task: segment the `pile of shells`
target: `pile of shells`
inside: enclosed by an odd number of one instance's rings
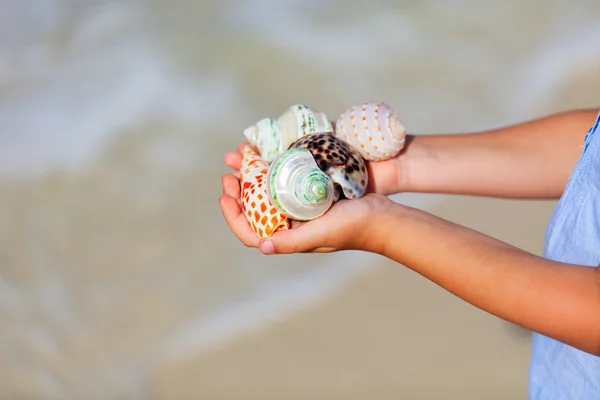
[[[244,130],[244,135],[257,152],[248,145],[244,150],[241,174],[241,203],[246,218],[259,237],[269,237],[276,231],[290,228],[290,219],[304,221],[315,219],[324,214],[334,202],[343,199],[355,199],[364,196],[368,183],[368,177],[365,161],[381,161],[397,156],[405,144],[406,131],[397,114],[386,104],[378,102],[366,102],[347,109],[338,119],[334,129],[327,115],[303,105],[295,105],[289,108],[277,119],[265,118]]]

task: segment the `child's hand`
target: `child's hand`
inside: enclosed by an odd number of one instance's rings
[[[292,230],[277,232],[269,238],[260,240],[250,227],[241,209],[240,200],[240,184],[238,174],[229,174],[222,177],[223,194],[219,200],[224,217],[230,228],[243,244],[249,247],[258,247],[263,253],[268,254],[278,253],[283,254],[301,252],[330,252],[347,249],[376,251],[380,242],[377,236],[372,233],[378,230],[376,221],[389,205],[393,203],[383,195],[369,194],[360,199],[350,200],[343,200],[336,203],[322,216],[315,220],[307,222],[292,221]],[[235,163],[237,158],[236,154],[227,153],[226,161],[229,165]]]
[[[292,229],[277,232],[272,236],[259,241],[258,247],[264,254],[283,254],[312,252],[325,253],[343,250],[361,250],[379,253],[383,242],[379,236],[381,232],[380,225],[384,222],[386,209],[394,203],[385,196],[374,194],[368,194],[360,199],[338,201],[322,216],[314,220],[306,222],[293,221]]]

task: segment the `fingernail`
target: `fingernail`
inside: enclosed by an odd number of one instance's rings
[[[274,246],[272,242],[270,241],[263,241],[261,247],[261,251],[265,254],[269,255],[270,254],[274,254],[275,252]]]

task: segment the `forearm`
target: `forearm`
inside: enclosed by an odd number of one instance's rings
[[[388,211],[380,217],[378,232],[387,233],[374,240],[375,251],[410,268],[466,301],[503,319],[541,333],[588,352],[600,355],[600,273],[597,268],[558,263],[535,256],[492,238],[418,210],[393,204]]]
[[[410,191],[444,193],[455,193],[514,198],[557,198],[561,196],[569,175],[582,151],[583,138],[596,119],[597,109],[566,112],[495,130],[468,134],[438,135],[423,135],[412,138],[405,153],[398,158],[402,171],[403,187]]]

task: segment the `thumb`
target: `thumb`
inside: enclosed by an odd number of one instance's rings
[[[323,246],[323,237],[310,228],[311,224],[307,223],[297,228],[277,232],[270,237],[262,239],[259,243],[259,250],[264,254],[288,254],[308,252],[331,252],[335,250],[333,247]]]

